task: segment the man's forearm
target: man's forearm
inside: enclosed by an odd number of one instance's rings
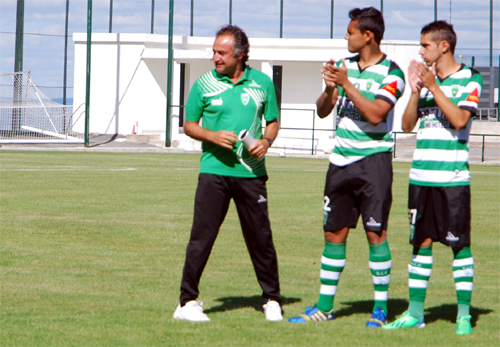
[[[366,119],[372,124],[377,125],[385,119],[392,106],[387,103],[383,101],[379,102],[376,100],[370,100],[363,96],[350,81],[343,86],[346,93],[349,98],[354,104],[359,112],[361,112]]]
[[[222,130],[218,131],[214,131],[206,129],[200,126],[198,122],[186,121],[184,127],[185,134],[194,139],[204,142],[210,142],[222,147],[229,149],[232,149],[237,141],[237,137],[234,131],[226,131]]]
[[[212,141],[213,135],[213,131],[211,131],[200,126],[198,122],[186,121],[185,120],[184,127],[184,131],[186,135],[196,140],[204,142],[214,142]]]
[[[431,90],[435,101],[437,105],[455,129],[459,130],[465,128],[470,118],[471,112],[461,109],[450,100],[443,92],[440,88],[436,86],[436,87]]]
[[[275,121],[269,122],[267,123],[265,128],[263,137],[266,138],[267,138],[274,142],[277,136],[279,129],[279,123],[276,119]]]
[[[403,115],[402,122],[402,129],[405,133],[409,133],[414,129],[418,119],[418,103],[420,95],[419,93],[413,92],[411,95],[410,99]]]
[[[325,89],[318,99],[316,103],[317,109],[317,113],[320,118],[324,118],[329,115],[332,111],[337,101],[338,95],[338,88],[334,87],[326,87]]]

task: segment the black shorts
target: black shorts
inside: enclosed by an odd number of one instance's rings
[[[346,166],[338,166],[330,164],[327,174],[324,195],[324,231],[335,231],[346,227],[355,229],[360,213],[362,216],[363,224],[366,231],[380,232],[387,229],[390,210],[392,202],[392,193],[391,189],[393,177],[391,153],[378,153]]]
[[[434,187],[420,186],[409,184],[409,191],[408,210],[410,221],[410,243],[417,246],[421,244],[426,239],[430,238],[434,242],[438,241],[446,245],[454,247],[462,247],[470,245],[471,198],[470,191],[470,186],[444,187]]]

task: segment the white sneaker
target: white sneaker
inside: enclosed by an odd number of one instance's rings
[[[273,300],[269,300],[263,307],[266,318],[269,321],[279,321],[283,320],[283,318],[280,305],[279,303]]]
[[[186,303],[183,307],[179,304],[176,310],[173,315],[173,318],[177,320],[185,320],[193,322],[201,322],[210,321],[209,317],[204,313],[202,308],[203,302],[199,302],[193,300]]]

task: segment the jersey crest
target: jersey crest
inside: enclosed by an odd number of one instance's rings
[[[368,90],[369,91],[373,85],[374,81],[373,79],[368,79],[366,83],[366,90]]]
[[[246,106],[248,103],[250,99],[250,98],[249,94],[245,93],[242,93],[241,95],[241,99],[242,103]]]

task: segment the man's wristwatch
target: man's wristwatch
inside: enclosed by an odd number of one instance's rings
[[[269,147],[271,147],[273,143],[274,142],[270,139],[266,137],[263,138],[269,142]]]

